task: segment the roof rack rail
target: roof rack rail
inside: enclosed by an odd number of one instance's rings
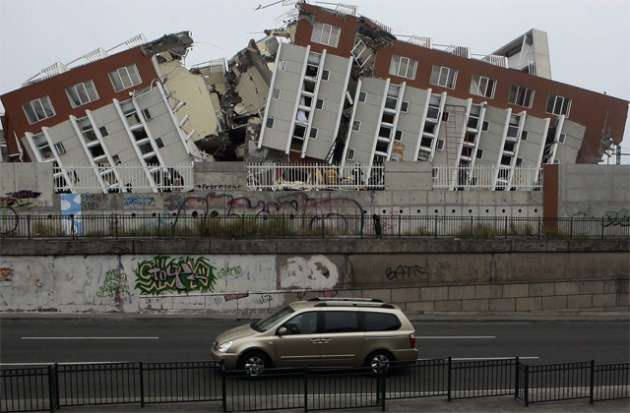
[[[393,309],[396,307],[391,304],[380,303],[376,302],[349,302],[321,302],[315,305],[315,307],[353,307],[376,308],[380,308]]]
[[[331,301],[354,302],[366,302],[379,303],[383,303],[382,299],[370,298],[363,298],[341,297],[315,297],[307,300],[308,301]]]

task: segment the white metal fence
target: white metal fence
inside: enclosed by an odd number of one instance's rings
[[[433,189],[452,190],[519,190],[526,191],[537,190],[542,187],[542,169],[536,168],[528,168],[480,167],[469,168],[463,167],[433,167]]]
[[[356,190],[366,189],[371,190],[384,190],[384,165],[380,164],[370,167],[366,164],[349,164],[343,167],[338,165],[299,163],[250,163],[246,165],[247,171],[247,190],[339,190],[343,189]]]
[[[53,192],[92,193],[131,192],[135,193],[188,191],[193,189],[193,163],[166,166],[126,166],[118,165],[114,167],[71,166],[53,167]]]

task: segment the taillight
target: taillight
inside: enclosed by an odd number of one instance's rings
[[[414,334],[410,334],[409,338],[409,342],[410,348],[415,349],[416,347],[416,338]]]

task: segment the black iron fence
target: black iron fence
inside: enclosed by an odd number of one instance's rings
[[[391,363],[386,370],[375,373],[369,369],[269,369],[261,376],[249,377],[242,371],[226,371],[219,363],[207,362],[144,363],[140,362],[116,363],[57,364],[43,367],[0,368],[0,412],[54,411],[63,407],[110,404],[137,404],[140,408],[150,403],[206,401],[220,403],[225,412],[290,409],[323,410],[375,407],[385,410],[388,400],[439,397],[448,400],[481,397],[512,396],[525,404],[586,398],[592,403],[596,401],[630,398],[630,363],[597,364],[593,361],[542,365],[525,365],[517,358],[493,360],[458,361],[449,359],[420,360],[412,364]]]
[[[240,238],[279,238],[330,238],[343,237],[376,238],[428,237],[493,238],[527,237],[542,239],[597,239],[630,238],[630,217],[575,218],[571,217],[548,218],[534,217],[495,216],[381,215],[346,215],[334,213],[322,215],[254,215],[168,214],[87,215],[77,216],[53,215],[21,215],[12,210],[0,209],[0,237],[20,238],[65,237],[73,238],[86,237],[165,237],[170,236],[187,237]]]

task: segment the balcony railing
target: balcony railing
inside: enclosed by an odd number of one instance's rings
[[[433,170],[433,189],[451,190],[509,190],[511,189],[525,191],[540,190],[542,187],[542,169],[536,168],[514,168],[511,172],[511,185],[507,189],[504,184],[497,188],[497,177],[504,179],[510,175],[510,167],[476,167],[472,168],[464,167],[435,167]]]
[[[308,164],[250,163],[246,165],[247,171],[247,190],[315,190],[339,190],[343,189],[362,190],[384,190],[384,165],[374,165],[370,168],[368,164],[349,164],[342,168],[338,165],[318,164]],[[367,174],[371,177],[365,182]]]
[[[53,192],[58,193],[96,193],[101,192],[105,193],[128,192],[138,193],[157,192],[177,192],[193,190],[193,163],[165,166],[126,166],[118,165],[114,167],[108,166],[75,166],[53,167]]]

